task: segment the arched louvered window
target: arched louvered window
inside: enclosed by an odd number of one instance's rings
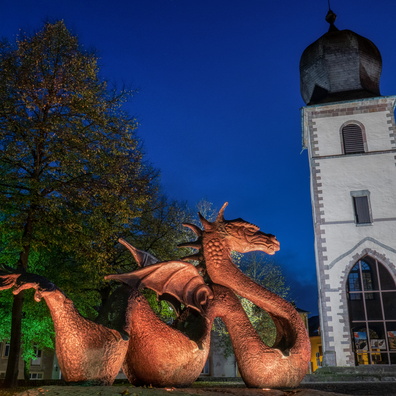
[[[342,128],[342,135],[344,151],[345,154],[349,154],[364,153],[365,151],[364,145],[363,132],[360,126],[356,124],[348,124]]]

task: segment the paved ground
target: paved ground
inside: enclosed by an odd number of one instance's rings
[[[326,383],[316,384],[294,389],[275,390],[265,389],[250,389],[238,386],[206,387],[187,388],[183,389],[165,388],[149,388],[135,387],[128,385],[115,385],[110,387],[90,386],[46,386],[27,390],[16,394],[19,396],[117,396],[168,396],[172,395],[177,396],[195,395],[200,396],[217,396],[221,395],[234,396],[337,396],[352,395],[367,396],[371,395],[386,396],[396,396],[396,383],[376,382],[368,383]]]
[[[301,389],[288,391],[276,390],[246,389],[248,388],[197,388],[175,389],[168,388],[168,390],[164,389],[133,388],[128,386],[96,387],[85,387],[77,386],[69,387],[45,386],[45,387],[28,390],[17,394],[19,396],[93,396],[117,396],[121,395],[130,396],[168,396],[172,395],[177,396],[195,395],[200,396],[217,396],[221,395],[236,396],[335,396],[340,394],[325,392],[318,390]]]

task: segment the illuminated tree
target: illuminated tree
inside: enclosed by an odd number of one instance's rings
[[[78,266],[78,271],[92,274],[92,282],[99,281],[108,269],[115,241],[140,214],[150,195],[151,182],[156,175],[143,161],[139,142],[134,133],[136,121],[123,112],[121,106],[129,92],[111,90],[99,76],[96,56],[81,49],[77,39],[68,31],[63,22],[48,23],[35,35],[19,38],[15,46],[5,42],[0,44],[0,203],[1,213],[0,232],[8,240],[2,241],[1,252],[8,257],[7,263],[21,270],[31,270],[33,265],[32,253],[37,252],[49,260],[42,260],[38,272],[44,272],[50,266],[59,266],[51,259],[68,254],[70,265]],[[10,354],[5,386],[15,385],[20,350],[23,292],[13,302]]]
[[[135,219],[124,232],[123,237],[133,246],[142,251],[150,254],[159,261],[174,260],[193,253],[190,248],[178,248],[178,244],[190,240],[190,231],[181,224],[192,220],[189,210],[185,205],[175,201],[170,201],[163,195],[153,194],[143,208],[140,217]],[[124,297],[122,293],[116,297],[112,293],[116,293],[120,286],[119,282],[109,282],[102,284],[99,291],[101,299],[98,309],[98,314],[96,321],[111,328],[111,321],[116,315],[123,316],[128,302],[127,300],[120,301],[121,296]],[[139,268],[130,252],[122,244],[112,248],[113,256],[110,272],[130,272]],[[144,293],[151,307],[158,316],[167,322],[176,314],[162,299],[158,299],[155,293],[147,289]]]
[[[176,201],[171,201],[163,196],[158,196],[153,198],[146,204],[141,216],[137,221],[136,230],[132,236],[132,243],[142,250],[150,253],[157,257],[162,261],[167,260],[173,260],[192,253],[190,249],[182,249],[178,248],[178,244],[189,240],[191,231],[181,224],[191,222],[192,216],[189,209],[186,205]]]

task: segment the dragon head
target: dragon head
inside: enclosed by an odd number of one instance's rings
[[[255,225],[238,218],[238,219],[226,221],[225,226],[226,234],[224,238],[231,249],[240,253],[245,253],[255,251],[262,251],[270,255],[275,254],[280,248],[280,244],[274,235],[261,232],[259,228]]]
[[[241,253],[245,253],[253,251],[262,251],[270,255],[272,255],[280,249],[280,244],[274,235],[262,232],[257,226],[242,219],[226,220],[224,218],[224,211],[228,204],[229,203],[225,203],[220,210],[215,221],[214,222],[210,222],[204,218],[201,214],[199,214],[201,222],[204,228],[203,233],[215,235],[223,241],[229,249]]]

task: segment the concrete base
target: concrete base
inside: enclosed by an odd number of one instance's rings
[[[367,381],[375,382],[379,381],[388,382],[396,382],[396,365],[361,365],[363,366],[349,367],[326,367],[320,368],[313,373],[306,376],[302,383],[332,382],[369,382]]]
[[[323,366],[330,367],[334,367],[337,365],[336,360],[336,352],[334,351],[325,351],[323,355]]]

